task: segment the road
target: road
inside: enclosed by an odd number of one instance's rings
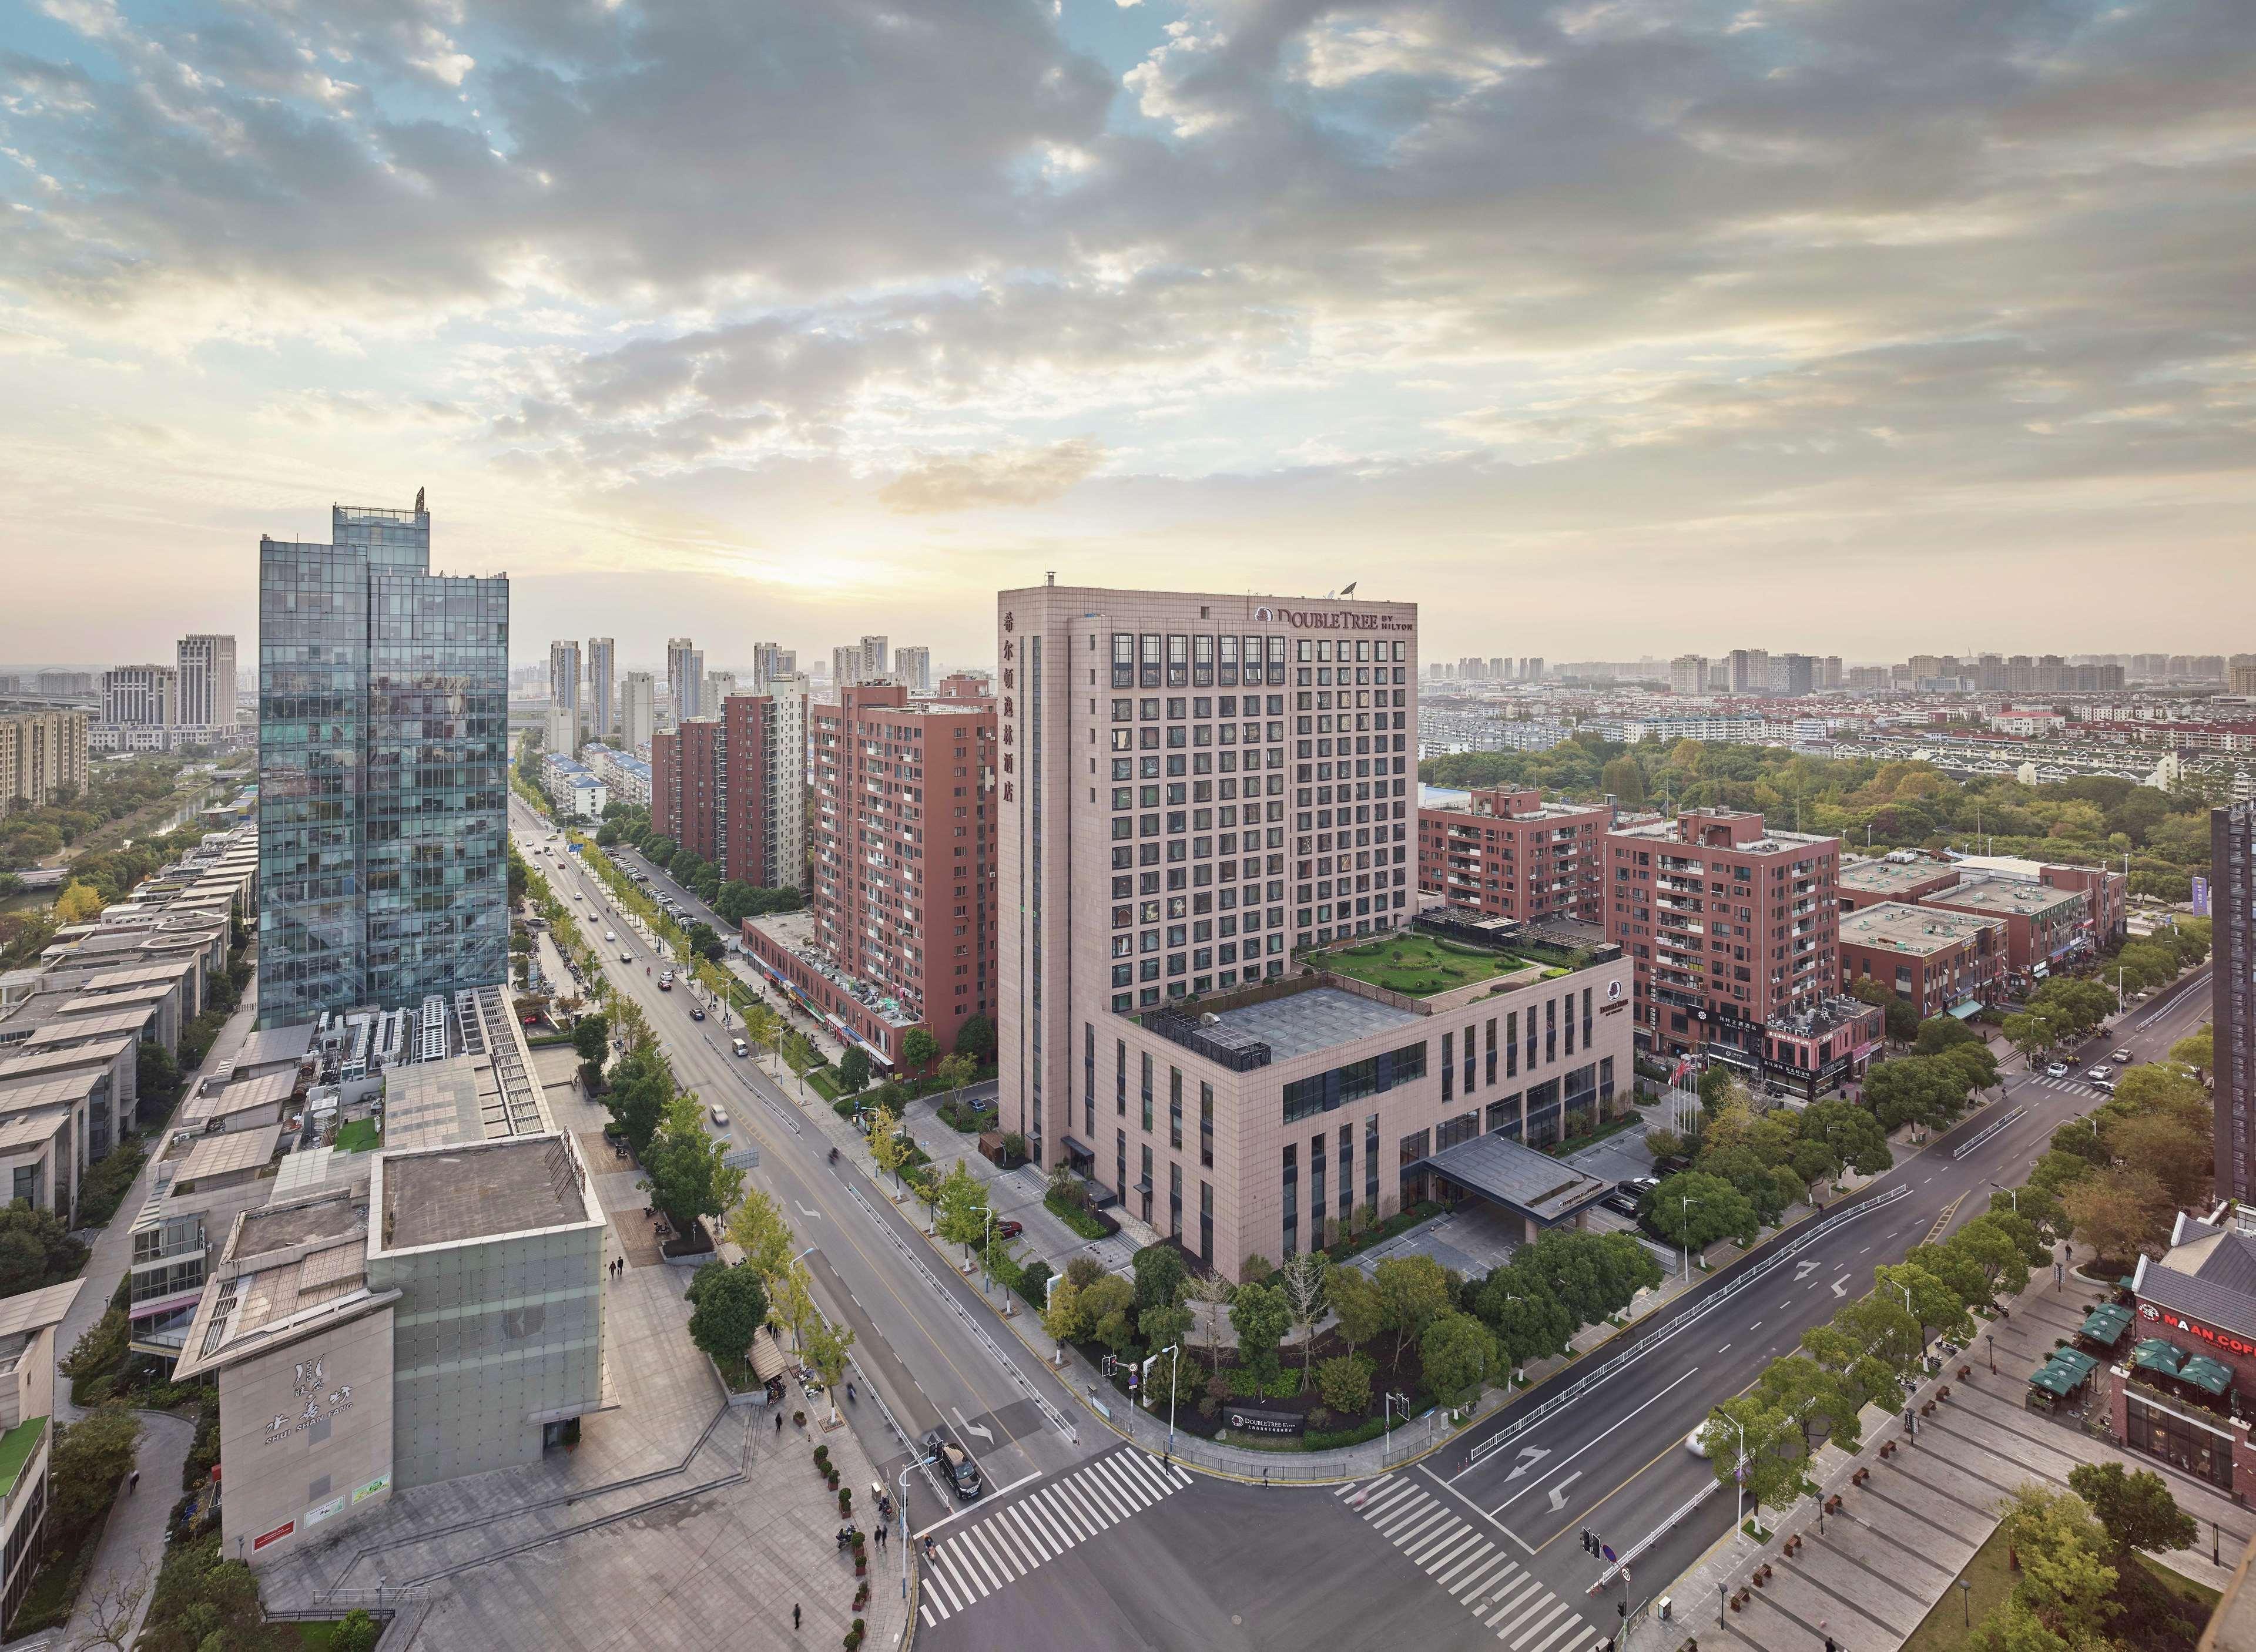
[[[946,1426],[979,1460],[991,1491],[969,1505],[940,1499],[937,1486],[913,1499],[911,1525],[934,1544],[920,1605],[919,1634],[941,1648],[1009,1641],[1103,1648],[1297,1648],[1309,1641],[1507,1645],[1513,1652],[1590,1652],[1616,1626],[1615,1602],[1640,1606],[1731,1527],[1734,1509],[1718,1494],[1659,1537],[1653,1535],[1713,1476],[1681,1443],[1717,1401],[1739,1392],[1806,1330],[1872,1285],[1872,1268],[1985,1209],[1992,1185],[2018,1180],[2062,1122],[2090,1110],[2100,1093],[2078,1080],[2009,1073],[2000,1098],[1827,1215],[1837,1224],[1780,1265],[1775,1245],[1720,1273],[1619,1340],[1639,1356],[1556,1413],[1529,1421],[1555,1389],[1539,1388],[1425,1466],[1354,1487],[1265,1488],[1168,1471],[1089,1422],[1063,1390],[861,1173],[828,1163],[821,1130],[754,1063],[729,1057],[723,1030],[690,1019],[686,993],[660,994],[611,950],[614,974],[666,1046],[681,1082],[729,1107],[736,1132],[762,1149],[753,1180],[777,1197],[808,1245],[822,1305],[854,1326],[861,1369],[913,1431]],[[2205,969],[2075,1053],[2076,1073],[2126,1043],[2144,1060],[2156,1058],[2208,1014]],[[1653,1540],[1603,1599],[1587,1594],[1602,1567],[1576,1541],[1588,1526],[1620,1550]],[[867,1418],[857,1418],[891,1477],[906,1460]],[[591,903],[607,899],[598,882],[573,868],[550,875]],[[549,829],[516,803],[512,817],[529,840],[545,840]],[[637,963],[651,961],[643,937],[611,916]],[[1468,1467],[1466,1455],[1508,1431],[1510,1438]]]

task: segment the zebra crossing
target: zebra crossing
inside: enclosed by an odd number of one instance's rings
[[[1341,1488],[1335,1494],[1443,1588],[1514,1652],[1581,1652],[1598,1632],[1474,1526],[1405,1475],[1387,1475]]]
[[[1145,1511],[1193,1481],[1181,1467],[1164,1466],[1134,1448],[1123,1447],[1094,1460],[938,1543],[921,1563],[920,1614],[927,1627],[962,1613],[1089,1538]]]
[[[2097,1098],[2103,1093],[2092,1084],[2076,1079],[2055,1079],[2041,1074],[2027,1081],[2036,1086],[2079,1097]]]

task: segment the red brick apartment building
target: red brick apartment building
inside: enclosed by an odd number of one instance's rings
[[[1544,802],[1536,790],[1475,791],[1465,803],[1419,809],[1418,875],[1421,890],[1442,895],[1451,910],[1533,924],[1562,917],[1596,924],[1604,922],[1604,834],[1613,824],[1613,812],[1606,806]]]
[[[837,690],[837,702],[809,705],[812,892],[807,912],[745,920],[742,938],[753,961],[839,1034],[862,1044],[885,1066],[899,1065],[906,1033],[922,1027],[948,1051],[967,1016],[996,1014],[996,712],[992,699],[910,699],[905,687],[881,683]]]
[[[1802,1024],[1838,994],[1838,839],[1768,829],[1760,814],[1724,810],[1697,810],[1615,827],[1606,834],[1606,931],[1634,960],[1634,1012],[1643,1043],[1658,1057],[1691,1055],[1721,1059],[1755,1072],[1774,1056],[1765,1032],[1772,1022],[1796,1016],[1795,1044],[1833,1057],[1831,1041],[1816,1023]]]
[[[804,887],[807,881],[804,817],[805,699],[795,692],[727,696],[714,716],[694,718],[652,735],[652,828],[719,868],[723,880],[765,888]]]
[[[1843,915],[1839,921],[1841,985],[1844,990],[1860,979],[1872,979],[1914,1006],[1922,1019],[1999,1002],[2006,988],[2008,953],[2006,920],[1993,916],[1893,902],[1872,905]]]

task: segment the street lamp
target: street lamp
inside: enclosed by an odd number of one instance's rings
[[[1735,1466],[1735,1483],[1738,1488],[1739,1523],[1743,1528],[1745,1522],[1745,1473],[1748,1462],[1745,1447],[1744,1427],[1735,1418],[1719,1411],[1714,1414],[1732,1424],[1738,1434],[1739,1449]]]
[[[2007,1191],[2014,1213],[2018,1214],[2018,1189],[2006,1187],[1998,1181],[1992,1180],[1988,1185],[1999,1191]]]
[[[914,1470],[922,1468],[936,1460],[935,1457],[930,1454],[904,1466],[899,1474],[900,1494],[899,1510],[901,1542],[900,1584],[902,1598],[906,1599],[907,1593],[907,1563],[910,1541],[906,1513],[909,1491],[909,1475]]]
[[[1704,1201],[1697,1198],[1680,1194],[1681,1215],[1680,1240],[1682,1256],[1681,1277],[1688,1283],[1688,1206],[1690,1203]]]
[[[1399,1409],[1406,1423],[1409,1416],[1409,1402],[1406,1395],[1390,1390],[1385,1396],[1383,1409],[1383,1430],[1387,1442],[1391,1443],[1392,1413]]]
[[[1163,1463],[1172,1467],[1172,1443],[1175,1436],[1176,1413],[1177,1374],[1180,1364],[1180,1342],[1160,1351],[1170,1356],[1170,1418],[1167,1445],[1163,1456]]]

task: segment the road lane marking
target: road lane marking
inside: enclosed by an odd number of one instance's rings
[[[1674,1381],[1563,1459],[1555,1467],[1561,1469],[1631,1422],[1644,1410],[1657,1403],[1698,1373],[1699,1367],[1696,1367],[1688,1369]],[[1516,1499],[1540,1481],[1540,1476],[1490,1512],[1498,1515]]]

